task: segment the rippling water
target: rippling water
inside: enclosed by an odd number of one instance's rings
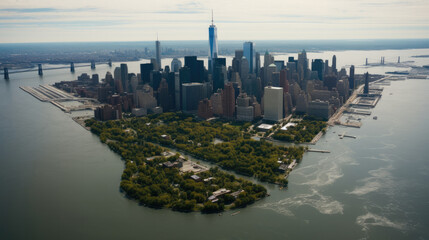
[[[359,129],[340,127],[331,127],[314,148],[329,150],[330,154],[306,153],[302,162],[289,176],[289,188],[280,190],[275,186],[265,184],[272,195],[241,211],[232,217],[228,211],[221,216],[195,213],[188,214],[145,208],[126,198],[119,192],[120,177],[123,169],[123,162],[93,135],[71,120],[71,115],[64,113],[49,103],[43,103],[19,89],[19,86],[36,86],[40,84],[50,84],[62,80],[73,80],[82,72],[105,74],[108,66],[98,66],[95,71],[79,68],[74,76],[66,70],[46,71],[42,79],[34,73],[13,74],[9,82],[0,79],[0,188],[2,192],[0,200],[0,239],[119,239],[127,237],[150,239],[339,239],[428,239],[429,235],[426,225],[429,220],[429,151],[426,145],[429,133],[427,126],[429,120],[427,94],[429,87],[429,80],[411,80],[393,82],[384,89],[383,96],[370,117],[362,117],[363,126]],[[416,51],[428,55],[429,49],[417,50],[335,52],[339,65],[358,64],[369,55],[395,56],[402,54],[408,56],[416,55]],[[338,134],[343,132],[356,136],[356,139],[339,139]],[[137,72],[138,62],[129,63],[130,72]],[[331,58],[333,52],[313,53]],[[429,64],[429,59],[419,59],[419,64]],[[378,67],[367,70],[382,72],[386,69]],[[162,64],[167,64],[170,59],[165,59]],[[378,120],[373,120],[371,116],[378,116]]]

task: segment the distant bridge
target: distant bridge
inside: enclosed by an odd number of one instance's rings
[[[391,65],[397,66],[401,65],[402,66],[407,66],[405,65],[415,62],[413,61],[407,61],[401,62],[401,59],[399,55],[397,58],[393,57],[388,58],[388,60],[386,63],[386,57],[382,56],[381,55],[380,59],[368,58],[366,58],[364,66],[379,66],[386,65],[393,66]]]
[[[112,60],[111,62],[110,58],[108,62],[99,62],[91,61],[90,64],[79,65],[75,66],[73,62],[70,63],[70,67],[65,66],[57,67],[42,68],[42,64],[38,64],[38,68],[36,69],[25,69],[13,71],[10,72],[8,68],[4,68],[2,73],[1,71],[0,74],[4,74],[4,79],[9,80],[9,75],[11,74],[29,72],[35,72],[37,71],[39,76],[43,76],[43,71],[51,70],[64,69],[70,68],[70,72],[75,72],[75,68],[87,67],[91,67],[91,69],[95,69],[96,68],[96,64],[108,64],[111,68],[112,64]]]

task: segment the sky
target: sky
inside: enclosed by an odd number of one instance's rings
[[[172,0],[68,0],[1,0],[0,9],[0,43],[41,42],[135,41],[154,41],[158,35],[160,40],[208,40],[208,27],[211,22],[211,11],[214,11],[214,22],[218,29],[218,40],[289,40],[312,39],[390,39],[413,38],[429,38],[429,0],[282,0]]]

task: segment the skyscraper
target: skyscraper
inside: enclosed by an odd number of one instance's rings
[[[243,45],[243,52],[244,58],[245,56],[247,60],[249,65],[249,73],[253,73],[254,71],[254,63],[255,65],[254,57],[255,59],[254,50],[254,46],[253,42],[245,42]]]
[[[337,73],[336,60],[336,55],[333,55],[332,64],[332,72]]]
[[[193,82],[203,82],[204,80],[204,64],[203,60],[198,60],[196,56],[185,56],[185,66],[189,68],[190,70],[190,81]]]
[[[121,74],[120,74],[122,86],[123,91],[127,92],[128,90],[128,71],[127,64],[120,64],[120,68]]]
[[[161,55],[160,42],[157,38],[156,45],[156,61],[157,65],[155,70],[160,70],[161,66]]]
[[[154,69],[154,65],[152,63],[148,63],[146,64],[140,64],[141,81],[143,85],[150,82],[150,74]]]
[[[182,110],[186,112],[197,112],[198,108],[199,101],[203,99],[203,85],[202,83],[198,83],[192,82],[194,83],[186,83],[182,84]]]
[[[224,58],[217,58],[213,59],[213,75],[212,79],[213,83],[213,92],[216,92],[218,88],[219,89],[223,89],[224,87],[226,76],[226,59]]]
[[[312,61],[312,71],[317,71],[319,80],[323,81],[324,73],[324,63],[322,59],[316,59]]]
[[[173,58],[172,62],[171,63],[171,71],[174,72],[179,72],[179,70],[182,66],[182,62],[178,59],[177,58]]]
[[[255,69],[254,69],[256,74],[260,73],[259,72],[260,66],[261,68],[260,58],[260,54],[261,53],[257,52],[255,54]]]
[[[279,87],[276,87],[268,86],[264,88],[264,118],[265,120],[274,121],[278,121],[283,118],[283,88]]]
[[[212,72],[213,70],[213,59],[218,57],[218,52],[217,33],[217,29],[213,21],[213,10],[212,13],[212,23],[209,27],[209,56],[208,58],[209,72]]]
[[[364,88],[364,92],[362,93],[367,94],[369,93],[369,73],[367,73],[369,72],[365,73],[365,77]]]
[[[224,89],[222,95],[222,100],[223,116],[226,118],[232,118],[234,117],[235,109],[235,91],[232,83],[227,83],[226,85],[225,83]]]
[[[354,82],[355,76],[355,69],[354,65],[351,65],[350,69],[349,78],[349,88],[353,90],[355,87],[355,80]]]

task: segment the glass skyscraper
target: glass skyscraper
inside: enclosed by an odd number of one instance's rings
[[[160,42],[157,38],[156,45],[156,63],[157,65],[155,70],[159,71],[162,68],[161,63],[161,51]]]
[[[243,54],[246,58],[249,64],[249,73],[253,73],[254,72],[255,60],[254,62],[255,57],[254,50],[254,46],[253,42],[244,42],[243,47]]]
[[[212,23],[209,28],[209,56],[208,61],[209,67],[209,71],[212,72],[213,68],[213,63],[214,63],[213,59],[218,57],[218,52],[217,33],[217,29],[213,22],[213,11],[212,13]]]

